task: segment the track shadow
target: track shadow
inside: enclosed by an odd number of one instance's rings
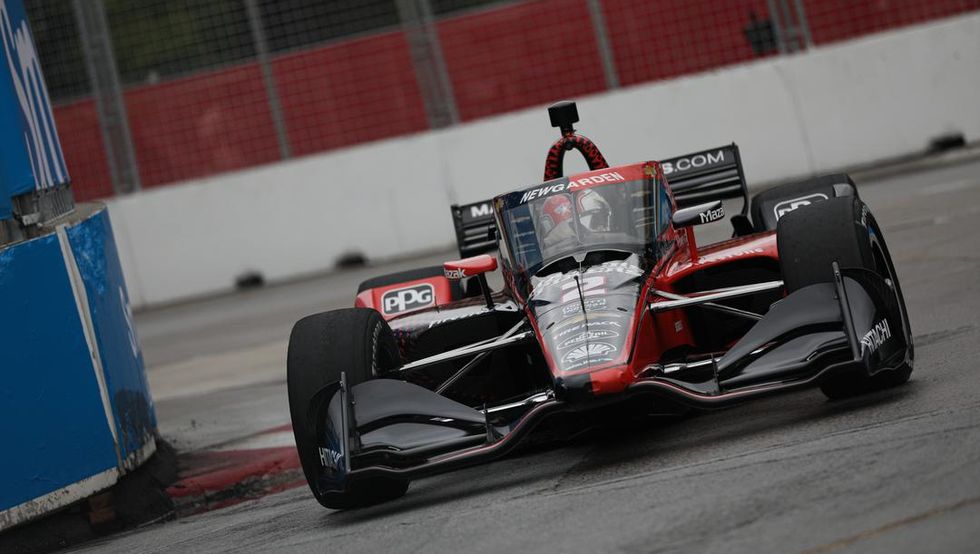
[[[806,423],[810,424],[881,408],[915,396],[923,385],[915,380],[904,385],[845,400],[828,401],[816,390],[800,391],[711,412],[693,410],[679,415],[627,419],[616,421],[614,413],[606,413],[596,425],[564,437],[556,429],[546,428],[530,437],[530,443],[502,460],[428,479],[437,480],[438,487],[425,486],[424,490],[410,490],[405,497],[386,503],[354,510],[328,512],[323,514],[323,524],[345,526],[393,516],[506,489],[528,489],[522,496],[562,489],[565,481],[576,482],[575,476],[600,473],[603,469],[665,454],[679,454],[708,445],[721,446],[732,441],[742,441]],[[568,448],[569,455],[581,458],[557,476],[551,464],[533,463],[538,456],[558,452]],[[518,474],[494,466],[509,460],[527,460]],[[533,487],[547,482],[547,486]]]

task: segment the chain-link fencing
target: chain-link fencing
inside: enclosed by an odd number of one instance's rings
[[[559,99],[582,96],[784,54],[980,9],[980,0],[541,0],[522,2],[476,0],[26,0],[75,192],[80,200],[159,186],[376,140],[448,126]]]

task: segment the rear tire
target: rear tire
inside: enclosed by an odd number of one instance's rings
[[[290,412],[297,449],[304,473],[314,495],[324,507],[336,509],[349,509],[387,501],[404,495],[409,485],[408,481],[379,478],[353,482],[348,492],[320,494],[314,484],[320,463],[314,429],[307,417],[312,397],[327,384],[339,381],[342,371],[346,373],[347,385],[351,387],[377,377],[401,364],[398,349],[392,331],[378,312],[371,309],[353,308],[320,313],[303,318],[294,325],[290,336],[287,358],[287,384]]]
[[[833,281],[832,262],[837,261],[841,268],[862,268],[871,270],[891,281],[898,297],[906,341],[909,346],[909,362],[898,368],[880,372],[872,376],[861,373],[845,373],[828,376],[820,385],[822,392],[831,399],[845,398],[906,383],[911,375],[914,352],[905,302],[883,235],[873,216],[861,200],[856,197],[833,198],[787,213],[778,220],[777,239],[780,262],[787,291],[791,292],[812,284]]]
[[[846,174],[831,174],[812,178],[799,182],[780,185],[757,194],[752,198],[751,205],[752,221],[757,232],[777,229],[777,219],[796,209],[809,206],[828,199],[847,196],[858,196],[857,190],[850,176]]]

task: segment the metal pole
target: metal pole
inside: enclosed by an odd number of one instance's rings
[[[73,6],[78,24],[87,73],[91,82],[114,190],[120,194],[135,192],[141,188],[138,166],[123,95],[102,0],[73,0]]]
[[[780,17],[783,22],[783,31],[788,53],[792,53],[803,49],[800,30],[793,10],[787,0],[778,0],[780,13]]]
[[[787,53],[786,43],[785,42],[783,22],[781,20],[780,14],[776,6],[776,0],[767,0],[767,4],[769,13],[769,18],[772,23],[775,38],[778,51],[781,55]]]
[[[429,122],[431,128],[441,128],[457,123],[459,118],[452,87],[431,9],[430,0],[397,0],[396,5],[410,48],[410,53]]]
[[[601,61],[603,66],[607,88],[611,90],[619,88],[618,74],[616,69],[614,57],[601,4],[601,0],[588,0],[588,5]]]
[[[807,19],[804,5],[802,0],[794,0],[798,24],[798,28],[800,29],[806,48],[808,49],[813,47],[812,37]]]
[[[263,82],[276,135],[281,159],[290,159],[291,153],[288,132],[286,125],[275,79],[269,60],[268,46],[261,13],[257,0],[244,0],[257,59],[259,64]]]

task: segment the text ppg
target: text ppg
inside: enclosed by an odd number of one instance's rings
[[[385,293],[382,297],[382,310],[385,315],[391,315],[426,307],[433,305],[434,301],[434,287],[430,284],[424,283],[415,286],[399,289],[391,290]]]

